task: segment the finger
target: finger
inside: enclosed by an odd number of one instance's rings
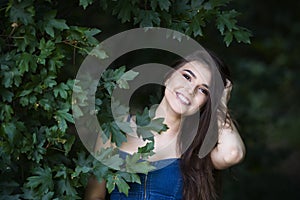
[[[226,79],[226,84],[225,88],[231,87],[232,89],[232,82],[228,79]]]

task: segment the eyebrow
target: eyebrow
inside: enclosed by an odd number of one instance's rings
[[[186,69],[182,70],[185,71],[189,73],[195,78],[197,78],[195,74],[190,70]]]
[[[197,78],[195,74],[191,71],[191,70],[187,69],[182,70],[185,71],[189,73],[195,78]],[[209,90],[209,88],[207,84],[202,84],[202,86],[203,86]]]
[[[207,84],[202,84],[202,86],[203,86],[209,90],[209,88]]]

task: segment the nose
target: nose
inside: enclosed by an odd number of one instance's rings
[[[194,95],[195,93],[196,87],[197,86],[192,83],[188,83],[185,88],[186,88],[186,90],[190,95]]]

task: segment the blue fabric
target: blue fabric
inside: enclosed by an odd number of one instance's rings
[[[128,196],[118,191],[117,186],[112,192],[110,196],[110,200],[182,200],[182,192],[183,184],[182,177],[180,169],[180,159],[173,158],[175,159],[167,159],[154,162],[150,163],[158,169],[153,171],[152,171],[147,174],[140,174],[141,184],[135,183],[129,183],[130,188]]]

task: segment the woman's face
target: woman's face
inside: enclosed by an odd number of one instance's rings
[[[165,99],[168,103],[171,109],[176,113],[180,115],[186,116],[191,115],[198,111],[206,102],[209,94],[209,87],[211,79],[211,73],[208,67],[199,62],[195,61],[191,61],[178,69],[167,79],[165,83],[166,87],[165,94]]]

